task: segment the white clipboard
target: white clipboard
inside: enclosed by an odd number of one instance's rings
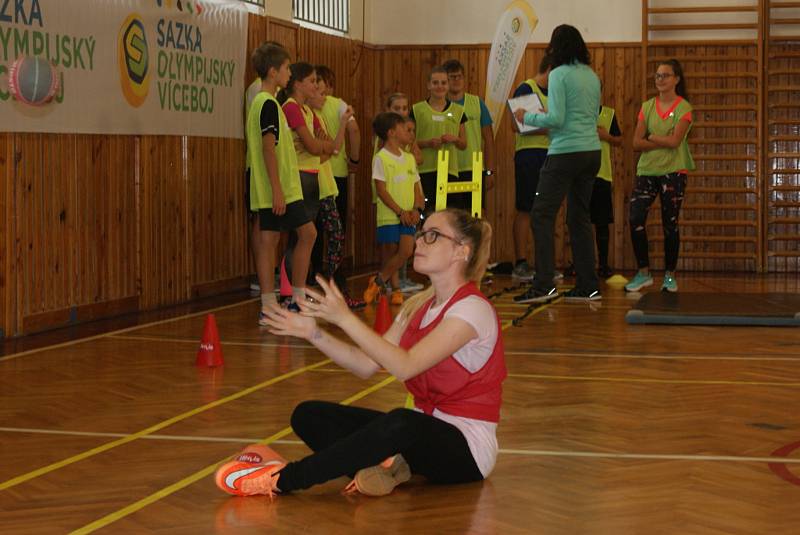
[[[539,97],[535,92],[518,97],[509,99],[507,102],[508,108],[515,123],[516,130],[521,134],[535,134],[543,130],[542,128],[526,125],[516,120],[512,113],[516,110],[522,108],[528,113],[545,113],[545,109]]]

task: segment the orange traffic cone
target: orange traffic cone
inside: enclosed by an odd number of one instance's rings
[[[374,330],[379,334],[384,334],[392,325],[393,321],[388,301],[385,294],[381,293],[378,302],[375,315]]]
[[[196,360],[196,366],[214,367],[223,365],[223,356],[216,322],[214,314],[208,314],[206,320],[202,337]]]
[[[285,267],[285,256],[282,260],[280,268],[280,297],[292,297],[292,287],[287,275]]]

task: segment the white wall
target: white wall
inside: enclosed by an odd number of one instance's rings
[[[455,44],[490,43],[493,39],[496,21],[511,0],[369,0],[366,41],[375,44]],[[532,36],[531,42],[547,43],[554,28],[560,24],[567,23],[577,27],[587,42],[637,42],[641,40],[641,0],[529,0],[539,19],[539,24]]]

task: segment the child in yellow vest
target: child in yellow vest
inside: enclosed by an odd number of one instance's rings
[[[462,106],[448,100],[449,83],[446,70],[438,65],[431,70],[428,83],[429,98],[414,104],[410,115],[416,123],[417,142],[423,153],[423,162],[419,168],[422,187],[426,202],[426,213],[432,212],[435,208],[438,151],[442,149],[449,153],[448,181],[458,181],[458,151],[467,149],[467,142],[465,126],[467,119]]]
[[[246,137],[251,170],[250,193],[250,209],[259,211],[260,230],[257,269],[261,293],[261,310],[258,324],[265,325],[265,310],[277,305],[274,289],[275,251],[282,231],[297,231],[298,244],[294,251],[293,260],[296,267],[291,283],[304,288],[310,252],[316,237],[315,228],[305,209],[297,159],[291,132],[284,114],[275,97],[278,87],[285,87],[290,80],[289,57],[285,48],[266,42],[253,53],[252,60],[255,71],[262,81],[262,91],[255,96],[248,112]]]
[[[364,294],[364,300],[368,303],[374,302],[390,280],[394,289],[391,296],[391,304],[402,304],[404,300],[400,287],[398,270],[411,257],[414,247],[414,236],[424,202],[419,175],[413,156],[401,148],[411,143],[410,131],[404,118],[396,113],[386,112],[378,115],[373,122],[373,129],[385,145],[374,157],[372,174],[378,196],[377,209],[377,237],[382,249],[382,256],[385,260],[380,271],[370,279],[369,285]]]
[[[331,165],[339,192],[336,198],[337,209],[341,217],[343,233],[347,231],[348,197],[348,182],[350,173],[357,173],[360,160],[361,144],[361,133],[357,122],[353,116],[345,121],[344,115],[347,110],[352,108],[340,98],[334,96],[336,76],[334,72],[326,65],[316,65],[315,69],[317,76],[317,90],[325,100],[319,114],[324,121],[331,137],[336,138],[340,129],[346,130],[345,143],[331,159]]]
[[[598,134],[601,144],[601,165],[594,183],[590,205],[590,213],[591,221],[595,228],[595,236],[598,255],[598,275],[604,279],[612,276],[612,271],[609,265],[608,253],[610,237],[609,227],[614,221],[612,193],[613,168],[611,156],[612,146],[621,146],[623,141],[622,134],[616,119],[615,110],[610,107],[602,106],[599,113],[598,124]]]
[[[338,268],[341,264],[345,238],[344,227],[337,200],[340,193],[333,169],[334,156],[343,149],[346,129],[341,127],[332,141],[325,116],[318,113],[323,109],[326,99],[323,95],[318,94],[307,101],[320,121],[320,129],[315,136],[319,139],[331,140],[333,144],[333,154],[324,154],[320,157],[319,180],[319,193],[320,203],[315,223],[318,235],[324,237],[316,240],[312,253],[312,264],[320,266],[319,272],[327,279],[334,279],[341,290],[348,305],[352,309],[364,308],[365,303],[359,299],[354,299],[349,296],[344,278],[338,274]],[[349,106],[341,117],[342,122],[348,122],[354,111]]]
[[[643,103],[639,115],[633,141],[633,148],[641,152],[637,167],[637,176],[630,203],[630,225],[632,242],[639,270],[632,280],[625,286],[626,291],[636,292],[654,283],[649,268],[649,248],[646,226],[648,212],[656,197],[660,197],[662,226],[664,235],[665,274],[661,287],[662,291],[677,292],[678,286],[675,276],[680,247],[678,222],[687,182],[687,172],[696,168],[687,141],[692,122],[692,106],[688,101],[686,87],[681,64],[675,58],[659,63],[654,78],[658,95]]]
[[[465,87],[465,68],[459,60],[452,59],[445,62],[442,66],[447,73],[449,88],[448,99],[463,107],[467,120],[465,127],[467,142],[466,150],[458,150],[459,168],[459,180],[468,182],[472,180],[472,164],[473,152],[483,152],[482,189],[484,204],[486,192],[492,189],[494,185],[495,151],[495,145],[492,119],[484,100],[477,95],[466,92]],[[471,194],[456,194],[453,199],[458,207],[471,212]]]

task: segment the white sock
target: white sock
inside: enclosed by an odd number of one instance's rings
[[[273,305],[277,306],[277,300],[273,291],[269,293],[263,293],[260,295],[261,303],[262,310],[267,310]]]
[[[306,298],[306,291],[305,287],[292,287],[292,295],[294,302],[304,302]]]

